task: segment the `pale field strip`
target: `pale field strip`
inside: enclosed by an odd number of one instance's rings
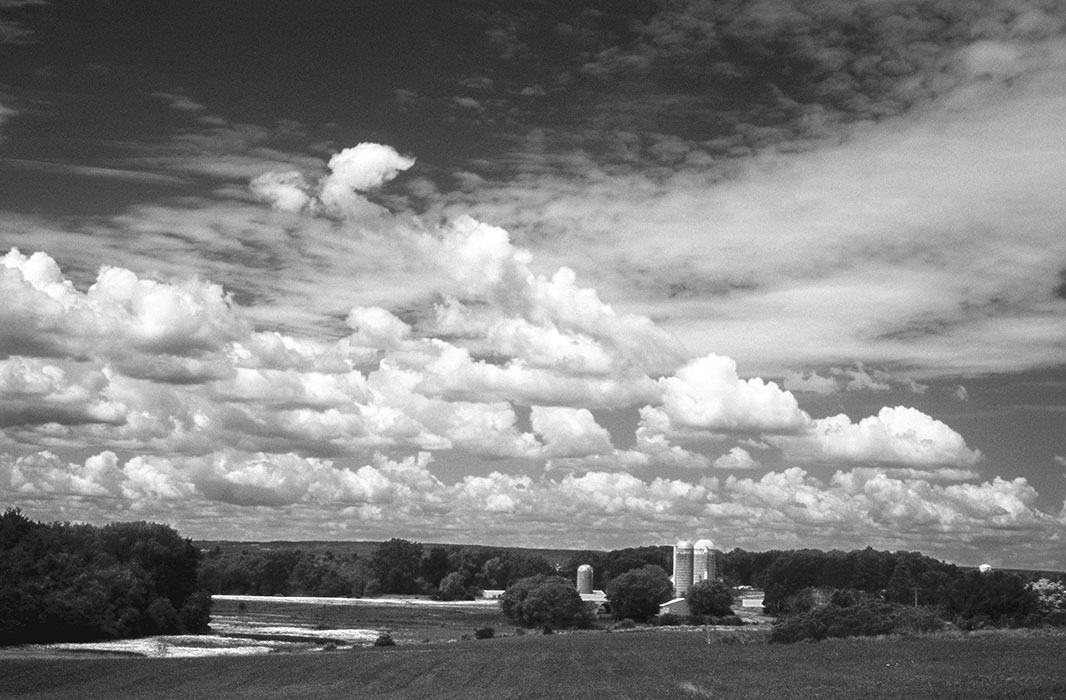
[[[181,658],[215,656],[238,656],[264,654],[279,649],[280,643],[272,643],[268,646],[261,643],[252,643],[245,640],[215,637],[208,635],[165,635],[138,639],[80,643],[60,643],[40,645],[29,645],[24,648],[28,651],[39,650],[45,652],[86,652],[135,654],[155,658]],[[293,649],[300,645],[292,644]]]
[[[316,639],[328,639],[340,642],[357,643],[373,642],[381,632],[377,629],[355,628],[341,628],[319,629],[306,625],[279,625],[271,622],[252,620],[240,615],[220,615],[211,617],[211,629],[215,634],[231,636],[254,635],[288,636],[293,637],[312,637]]]
[[[498,600],[485,599],[454,601],[440,601],[423,598],[391,597],[361,598],[297,596],[222,595],[212,595],[212,599],[216,601],[289,603],[299,604],[327,605],[368,606],[438,608],[468,608],[481,609],[498,607]]]

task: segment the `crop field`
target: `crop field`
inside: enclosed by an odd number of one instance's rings
[[[1066,634],[1030,632],[953,633],[934,637],[831,641],[814,644],[774,645],[744,640],[744,631],[720,631],[708,637],[699,629],[657,628],[620,632],[594,631],[570,634],[509,636],[495,639],[403,644],[393,647],[364,647],[326,652],[269,654],[254,656],[189,658],[38,658],[0,656],[4,698],[53,699],[79,697],[145,700],[200,698],[322,698],[444,698],[540,699],[545,698],[837,698],[1066,698]]]

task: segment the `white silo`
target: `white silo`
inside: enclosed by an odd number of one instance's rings
[[[708,539],[700,539],[693,546],[693,581],[698,582],[704,580],[716,580],[718,577],[717,566],[717,557],[713,542]]]
[[[576,583],[578,594],[591,594],[593,591],[593,585],[594,572],[593,567],[587,564],[584,564],[578,567]]]
[[[681,540],[674,546],[673,555],[674,589],[678,596],[683,596],[693,582],[693,544],[687,540]]]

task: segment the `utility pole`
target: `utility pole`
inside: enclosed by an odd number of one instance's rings
[[[918,592],[922,590],[924,590],[919,587],[912,587],[912,589],[914,593],[914,607],[918,607]]]

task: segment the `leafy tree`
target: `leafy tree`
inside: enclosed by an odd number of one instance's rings
[[[381,544],[369,558],[367,566],[369,575],[378,582],[382,593],[403,594],[417,593],[420,589],[419,578],[421,571],[423,548],[422,544],[397,538],[393,538]]]
[[[565,579],[555,576],[537,575],[532,577],[520,579],[506,589],[500,600],[500,608],[506,616],[514,621],[527,626],[574,627],[584,627],[590,624],[592,617],[589,607],[581,598],[574,586]]]
[[[182,608],[179,612],[180,626],[186,633],[201,634],[211,631],[209,627],[212,604],[211,594],[201,590],[188,597]]]
[[[1038,596],[1020,575],[1004,571],[994,571],[985,573],[978,571],[969,571],[953,583],[945,605],[946,613],[955,615],[964,620],[985,620],[993,624],[1010,624],[1021,623],[1028,616],[1039,611]]]
[[[1041,614],[1061,618],[1066,615],[1066,585],[1059,581],[1053,581],[1047,578],[1041,578],[1028,586],[1035,595],[1038,609]]]
[[[665,571],[660,566],[648,565],[641,568],[628,571],[611,580],[606,593],[612,612],[617,619],[629,618],[639,622],[646,621],[658,613],[660,604],[670,599],[673,593],[673,587]]]
[[[445,601],[467,599],[467,587],[463,585],[463,577],[461,573],[457,572],[453,572],[446,575],[440,583],[436,597],[437,599]]]
[[[421,575],[428,585],[440,588],[441,581],[451,572],[448,552],[446,548],[440,546],[431,548],[428,555],[421,561]]]
[[[704,580],[696,583],[687,590],[685,597],[692,615],[720,617],[732,615],[733,589],[723,582],[712,580]]]

